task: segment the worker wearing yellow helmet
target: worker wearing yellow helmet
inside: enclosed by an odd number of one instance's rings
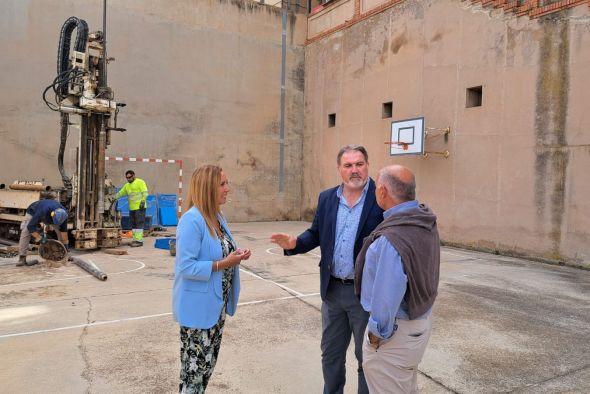
[[[147,184],[142,179],[136,178],[133,170],[127,170],[125,174],[128,183],[123,186],[114,198],[118,199],[124,196],[128,196],[129,208],[129,213],[133,236],[132,247],[139,247],[143,246],[143,232],[145,220],[146,208],[146,201],[148,194]]]

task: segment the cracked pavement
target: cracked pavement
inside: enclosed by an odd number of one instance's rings
[[[108,280],[103,283],[70,263],[64,266],[15,267],[16,258],[0,260],[0,393],[177,393],[179,337],[178,326],[170,317],[173,259],[166,250],[153,248],[153,238],[147,238],[143,248],[128,248],[129,255],[115,256],[98,252],[79,256],[90,259],[108,274]],[[420,367],[419,384],[422,393],[590,393],[590,271],[443,247],[439,293],[435,306],[433,334]],[[238,223],[230,225],[239,246],[253,249],[252,258],[242,265],[242,292],[236,316],[228,318],[218,363],[207,391],[213,393],[298,393],[321,392],[322,384],[319,343],[320,337],[318,249],[304,256],[286,257],[268,241],[271,233],[280,231],[297,234],[308,226],[303,222],[270,222],[266,223]],[[346,394],[356,392],[355,363],[351,345],[348,353]]]

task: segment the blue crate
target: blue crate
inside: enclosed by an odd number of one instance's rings
[[[128,198],[127,196],[123,196],[117,200],[117,211],[122,212],[120,213],[124,216],[128,216],[129,214]]]
[[[175,208],[177,205],[177,195],[175,194],[162,194],[158,193],[156,196],[158,207],[170,207]]]
[[[158,213],[156,200],[156,196],[154,195],[148,195],[147,199],[146,200],[147,207],[146,208],[146,219],[148,215],[149,216],[151,217],[151,225],[156,226],[159,222],[158,217]]]
[[[176,239],[174,238],[159,238],[155,240],[154,247],[156,248],[168,250],[170,249],[170,242],[176,242]]]
[[[160,223],[164,226],[177,226],[178,222],[176,212],[176,208],[159,207],[159,211]]]
[[[164,226],[175,226],[178,224],[177,211],[177,194],[157,194],[156,198],[157,200],[158,207],[159,223]]]

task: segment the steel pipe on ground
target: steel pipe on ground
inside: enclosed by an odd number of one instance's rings
[[[39,191],[49,191],[51,190],[51,186],[41,185],[28,185],[16,184],[12,184],[8,187],[13,190],[18,190]]]
[[[72,258],[73,263],[77,265],[81,268],[90,273],[97,278],[102,281],[107,281],[107,275],[105,272],[101,271],[99,267],[97,267],[94,263],[82,259],[77,257]]]

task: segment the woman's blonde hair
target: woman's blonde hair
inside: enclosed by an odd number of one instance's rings
[[[218,229],[218,217],[221,213],[221,209],[219,204],[218,197],[222,169],[218,166],[214,165],[203,165],[193,172],[187,195],[187,210],[193,206],[197,207],[203,216],[212,236],[216,235],[219,236]]]

